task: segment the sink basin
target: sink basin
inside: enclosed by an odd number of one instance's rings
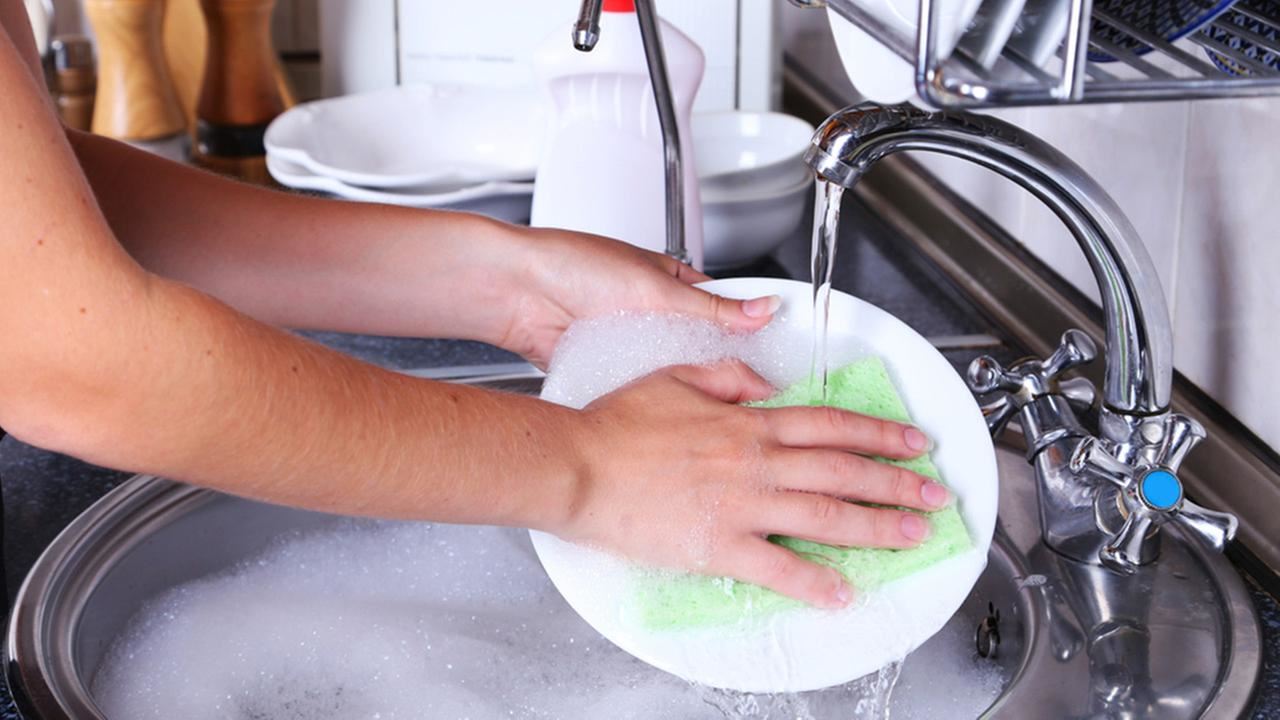
[[[1126,578],[1061,558],[1041,545],[1031,469],[1016,449],[1001,446],[998,451],[1001,480],[1000,520],[985,572],[950,625],[907,659],[893,704],[896,718],[914,716],[910,708],[941,684],[937,674],[959,661],[988,667],[995,699],[984,718],[1146,718],[1239,717],[1247,712],[1259,676],[1261,660],[1258,621],[1240,577],[1226,560],[1171,532],[1158,563]],[[333,517],[253,502],[142,475],[113,490],[71,524],[37,562],[17,596],[5,645],[9,685],[25,717],[47,719],[102,717],[89,688],[112,643],[144,601],[176,585],[222,570],[257,553],[284,532],[319,529],[334,522]],[[539,380],[515,377],[481,383],[509,390],[535,392]]]

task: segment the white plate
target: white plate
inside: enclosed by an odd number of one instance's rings
[[[904,60],[877,39],[829,8],[828,16],[839,55],[849,78],[857,91],[866,98],[883,105],[897,104],[909,100],[919,102],[915,89],[913,64]],[[982,0],[941,0],[938,51],[942,58],[948,57],[980,6]],[[918,0],[854,0],[900,35],[909,39],[914,48],[917,32]]]
[[[268,155],[266,161],[267,167],[273,178],[285,186],[297,189],[327,193],[344,199],[419,208],[431,208],[461,210],[480,213],[510,222],[528,222],[532,200],[533,182],[488,182],[448,192],[415,192],[408,190],[402,192],[379,190],[352,186],[330,177],[318,175],[299,165],[277,156]]]
[[[693,682],[750,692],[806,691],[846,683],[898,659],[936,633],[959,608],[984,568],[996,517],[998,489],[994,449],[979,408],[957,373],[928,341],[894,316],[847,294],[832,293],[830,343],[835,347],[858,344],[884,359],[914,420],[937,444],[932,458],[956,496],[975,548],[872,592],[850,609],[835,611],[804,609],[780,613],[767,621],[738,627],[659,632],[646,631],[629,624],[619,613],[629,597],[630,564],[533,531],[532,542],[550,578],[572,607],[605,637],[641,660]],[[776,293],[785,299],[776,322],[795,323],[804,328],[813,326],[809,283],[761,278],[741,278],[708,282],[700,287],[724,296],[744,298]]]
[[[544,127],[544,101],[532,90],[508,90],[474,87],[411,85],[301,104],[280,115],[269,127],[264,138],[268,154],[296,163],[316,174],[329,176],[351,185],[375,188],[457,188],[487,181],[532,179],[536,170]]]

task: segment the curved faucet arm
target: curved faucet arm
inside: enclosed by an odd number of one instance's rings
[[[1120,414],[1142,416],[1164,413],[1170,404],[1172,373],[1172,334],[1166,301],[1156,271],[1135,229],[1107,193],[1077,165],[1048,144],[999,119],[958,113],[928,113],[909,106],[889,107],[862,104],[837,112],[819,128],[805,158],[821,178],[851,188],[874,162],[899,151],[930,151],[967,159],[1012,180],[1043,201],[1067,225],[1086,255],[1102,295],[1106,329],[1106,365],[1103,398],[1106,407]]]

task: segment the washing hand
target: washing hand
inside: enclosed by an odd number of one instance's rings
[[[562,333],[575,320],[622,310],[676,312],[716,321],[738,330],[751,331],[765,326],[778,308],[778,298],[762,298],[744,301],[725,299],[696,289],[691,285],[711,278],[669,257],[597,236],[554,229],[529,229],[525,238],[533,256],[525,265],[511,316],[498,344],[545,368]]]
[[[581,412],[587,474],[567,526],[557,532],[566,539],[590,544],[651,565],[735,577],[824,608],[844,607],[854,595],[839,572],[806,560],[765,539],[771,535],[785,535],[833,545],[902,548],[915,546],[931,533],[927,521],[914,512],[852,504],[847,500],[923,510],[937,510],[949,501],[947,489],[907,470],[864,457],[911,458],[927,451],[928,441],[916,428],[829,408],[799,407],[769,409],[742,407],[740,403],[769,398],[775,389],[739,361],[706,367],[678,366],[651,375],[597,400]]]

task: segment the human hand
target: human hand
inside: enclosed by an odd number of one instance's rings
[[[640,310],[681,313],[722,323],[736,330],[751,331],[765,326],[779,307],[780,298],[768,297],[744,301],[725,299],[690,286],[711,278],[669,257],[600,236],[555,229],[524,229],[525,239],[532,254],[524,268],[509,322],[497,344],[545,368],[562,333],[576,320],[622,310]]]
[[[732,361],[706,367],[679,366],[660,371],[597,400],[582,411],[587,476],[567,525],[556,532],[568,540],[586,543],[652,565],[731,577],[760,585],[820,607],[837,608],[849,604],[854,593],[837,571],[806,560],[765,538],[782,535],[833,545],[902,548],[916,546],[930,535],[928,521],[916,513],[853,504],[844,500],[927,510],[943,508],[951,497],[944,487],[904,469],[862,456],[909,458],[927,451],[928,439],[913,427],[825,407],[751,408],[738,404],[770,397],[775,390],[743,363]]]

